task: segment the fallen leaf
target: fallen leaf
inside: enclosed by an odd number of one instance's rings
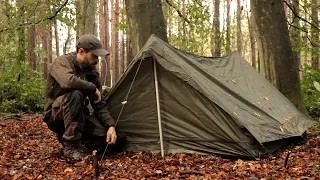
[[[72,168],[67,167],[64,171],[66,173],[72,173],[73,172]]]
[[[267,96],[264,96],[264,99],[268,101],[271,99]]]
[[[260,117],[262,116],[258,113],[254,112],[255,116]]]
[[[29,175],[24,175],[25,178],[29,180],[35,179]]]
[[[242,160],[238,159],[234,160],[227,159],[211,154],[207,155],[178,153],[166,154],[164,159],[160,153],[141,152],[139,153],[127,152],[115,155],[111,155],[104,159],[100,164],[101,171],[99,179],[204,179],[248,179],[248,177],[256,177],[259,179],[283,179],[283,177],[296,177],[292,179],[299,179],[306,176],[310,179],[320,179],[319,170],[319,158],[320,134],[315,130],[308,129],[305,137],[306,143],[296,146],[287,147],[268,155],[264,158],[260,160]],[[3,132],[0,139],[0,179],[55,179],[59,180],[70,179],[93,179],[95,170],[92,164],[91,157],[79,162],[79,166],[71,165],[62,157],[53,157],[51,154],[53,150],[58,150],[62,149],[62,145],[58,143],[54,133],[48,129],[41,116],[28,115],[24,115],[24,121],[10,120],[0,122],[6,126],[1,126],[1,132]],[[281,120],[278,125],[280,129],[284,132],[292,127],[292,120],[296,118],[292,115],[284,114],[285,119]],[[285,157],[289,157],[287,168],[284,168]],[[189,174],[182,175],[178,172],[189,172]],[[260,113],[254,113],[254,116],[260,116]],[[205,175],[194,174],[200,172]],[[20,129],[15,129],[17,124]],[[291,151],[290,156],[287,156],[289,151]],[[16,142],[10,142],[12,138]],[[263,94],[258,96],[263,98]],[[20,146],[16,146],[17,142]]]
[[[163,172],[160,170],[156,170],[156,174],[161,174]]]
[[[236,84],[236,80],[232,80],[233,83]]]

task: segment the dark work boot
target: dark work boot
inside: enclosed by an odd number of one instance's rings
[[[56,137],[60,144],[62,144],[64,148],[64,145],[62,138],[63,136],[60,134],[56,133]]]
[[[80,160],[86,156],[86,150],[83,145],[79,142],[73,143],[64,142],[65,146],[63,150],[63,155],[68,158],[71,158],[77,161]]]

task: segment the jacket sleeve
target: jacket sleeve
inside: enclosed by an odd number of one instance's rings
[[[93,82],[100,91],[101,93],[102,98],[101,102],[97,103],[94,103],[96,97],[91,96],[90,99],[90,103],[94,110],[94,114],[95,116],[102,124],[106,129],[107,131],[110,126],[115,126],[115,122],[113,118],[111,116],[109,112],[107,104],[105,99],[102,94],[102,88],[101,83],[98,72],[92,72],[94,73],[87,74],[87,79],[91,82]]]
[[[69,90],[80,90],[84,93],[88,95],[93,94],[95,93],[96,85],[92,83],[81,79],[74,75],[72,66],[68,60],[68,59],[62,57],[58,57],[52,65],[51,74],[54,79],[60,84],[61,88],[63,88]]]

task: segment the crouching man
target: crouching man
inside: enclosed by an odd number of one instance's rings
[[[60,56],[54,61],[48,73],[45,97],[46,101],[44,121],[47,123],[48,128],[56,133],[59,141],[64,147],[63,152],[64,156],[78,160],[82,159],[85,155],[85,149],[92,150],[102,148],[109,144],[108,149],[112,151],[120,151],[125,142],[125,133],[116,133],[115,123],[114,119],[110,116],[105,100],[102,96],[101,91],[102,86],[100,81],[99,74],[95,66],[98,62],[98,56],[105,56],[110,55],[108,51],[102,48],[101,42],[94,36],[89,33],[80,37],[76,44],[76,52]],[[90,103],[93,109],[93,114],[90,114],[87,105]]]

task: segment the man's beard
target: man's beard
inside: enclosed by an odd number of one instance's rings
[[[80,64],[82,70],[85,70],[90,69],[98,63],[92,64],[88,63],[90,62],[86,57]]]

